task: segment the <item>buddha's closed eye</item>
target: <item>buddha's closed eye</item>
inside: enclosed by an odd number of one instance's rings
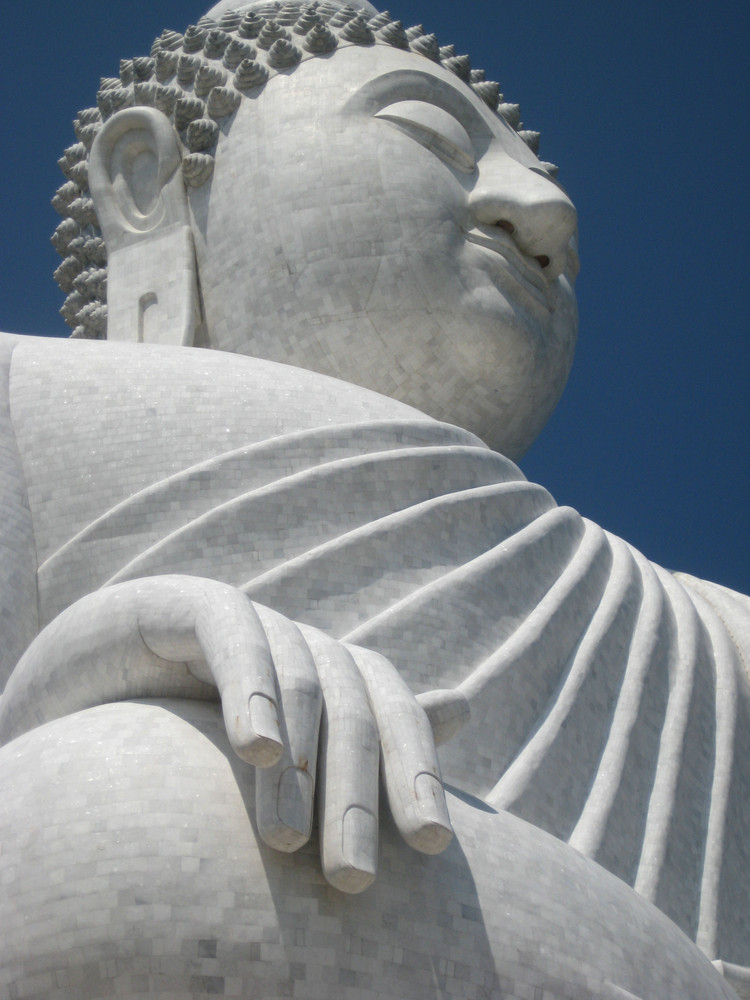
[[[449,165],[467,173],[471,172],[477,167],[473,144],[466,130],[454,116],[441,108],[427,102],[414,100],[395,103],[381,109],[375,116],[387,121],[428,149]]]

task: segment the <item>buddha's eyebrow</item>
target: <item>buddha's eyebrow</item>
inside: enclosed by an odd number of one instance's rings
[[[438,106],[452,115],[474,136],[490,140],[493,134],[491,126],[469,97],[449,81],[440,79],[434,75],[414,70],[394,70],[368,81],[345,103],[343,113],[365,113],[374,114],[394,101],[417,100]],[[498,121],[505,123],[498,115]]]

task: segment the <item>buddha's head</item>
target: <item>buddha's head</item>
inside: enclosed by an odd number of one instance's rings
[[[103,336],[118,339],[166,340],[253,355],[341,377],[409,403],[433,416],[466,427],[513,458],[524,452],[548,418],[565,384],[575,344],[575,209],[555,179],[553,169],[535,156],[536,134],[521,129],[516,105],[504,104],[496,86],[420,28],[409,30],[369,7],[360,14],[337,3],[247,4],[232,12],[221,3],[183,36],[165,31],[148,58],[123,62],[120,80],[103,80],[96,110],[80,113],[77,129],[80,142],[61,161],[69,179],[56,200],[67,216],[55,237],[66,257],[58,277],[71,294],[64,310],[79,336]],[[108,256],[108,323],[102,302],[104,251]]]

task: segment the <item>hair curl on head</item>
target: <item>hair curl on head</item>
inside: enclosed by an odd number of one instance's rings
[[[472,69],[467,55],[457,55],[453,46],[440,46],[436,37],[419,25],[406,29],[386,11],[375,16],[334,0],[308,3],[303,0],[275,1],[247,12],[228,10],[216,21],[205,17],[181,33],[166,29],[154,42],[149,56],[122,60],[118,77],[102,78],[95,107],[80,111],[73,125],[77,140],[58,161],[66,180],[51,202],[63,218],[51,241],[64,260],[53,275],[66,297],[61,313],[77,338],[102,339],[106,336],[106,250],[88,187],[88,159],[93,141],[103,122],[123,108],[148,105],[162,111],[173,124],[181,146],[183,178],[187,186],[199,187],[212,175],[219,122],[232,116],[243,97],[262,88],[272,76],[291,71],[301,62],[344,47],[383,44],[413,52],[438,63],[461,79],[494,111],[504,118],[536,153],[540,134],[522,129],[519,105],[504,102],[497,83],[486,81],[484,71]]]

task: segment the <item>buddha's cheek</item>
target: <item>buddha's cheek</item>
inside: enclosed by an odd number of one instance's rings
[[[459,262],[464,240],[467,193],[451,171],[428,151],[380,119],[295,117],[296,103],[284,107],[294,141],[276,132],[275,89],[269,88],[257,110],[260,118],[250,121],[250,110],[242,106],[225,144],[220,144],[210,189],[192,194],[198,258],[208,325],[213,345],[267,356],[271,340],[289,336],[290,327],[332,319],[354,318],[373,310],[447,309],[458,303],[467,286]]]

